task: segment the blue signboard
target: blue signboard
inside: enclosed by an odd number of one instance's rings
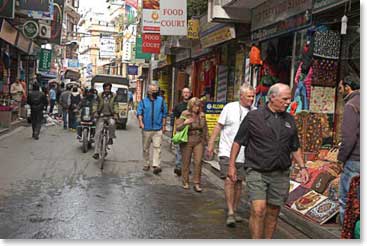
[[[132,66],[128,66],[128,75],[138,75],[138,66],[134,66],[136,65]]]
[[[220,114],[225,105],[225,103],[211,102],[207,102],[205,105],[205,113],[208,114]]]

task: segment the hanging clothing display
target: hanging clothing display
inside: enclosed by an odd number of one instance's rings
[[[310,100],[311,92],[311,85],[313,84],[314,70],[312,66],[311,66],[308,73],[304,79],[303,82],[305,86],[306,90],[307,97],[308,101]],[[300,77],[302,69],[302,67],[303,63],[301,62],[298,67],[295,77],[295,85],[299,85],[298,84]]]
[[[353,177],[350,185],[350,189],[348,193],[347,202],[343,224],[341,235],[342,240],[343,239],[349,239],[353,238],[355,224],[359,220],[360,216],[360,176],[355,176],[357,177]]]
[[[323,31],[316,31],[314,35],[314,48],[313,52],[314,56],[331,59],[337,59],[339,58],[340,46],[340,34],[331,30],[327,30]]]
[[[338,61],[327,59],[314,59],[312,69],[313,69],[312,80],[312,85],[315,86],[322,86],[333,87],[337,86],[337,81]]]
[[[333,114],[335,110],[335,88],[325,87],[320,87],[312,86],[311,89],[310,110],[310,112],[319,113],[328,113]]]

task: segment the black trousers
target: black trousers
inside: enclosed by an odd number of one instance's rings
[[[43,111],[41,110],[32,110],[31,113],[31,120],[33,133],[33,137],[38,137],[40,133],[43,117]]]

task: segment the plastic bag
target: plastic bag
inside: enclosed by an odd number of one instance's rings
[[[188,141],[188,133],[189,125],[186,125],[183,130],[176,132],[176,134],[172,137],[172,141],[174,144],[178,144],[185,143]]]

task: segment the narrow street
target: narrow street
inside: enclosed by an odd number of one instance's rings
[[[234,228],[225,227],[225,208],[223,182],[206,167],[203,172],[203,193],[196,193],[192,188],[187,191],[181,188],[181,179],[173,175],[174,156],[169,150],[169,144],[165,140],[162,152],[162,173],[157,176],[150,172],[142,172],[141,136],[134,116],[131,113],[127,131],[119,130],[114,144],[105,164],[105,170],[101,171],[92,156],[92,149],[84,155],[74,133],[63,130],[60,126],[43,127],[39,142],[32,139],[30,127],[20,127],[11,133],[0,138],[0,153],[2,157],[0,175],[0,238],[9,239],[144,239],[152,238],[181,239],[236,239],[249,238],[248,220]],[[275,238],[304,238],[305,236],[280,220]],[[248,219],[247,204],[243,204],[240,213]]]

